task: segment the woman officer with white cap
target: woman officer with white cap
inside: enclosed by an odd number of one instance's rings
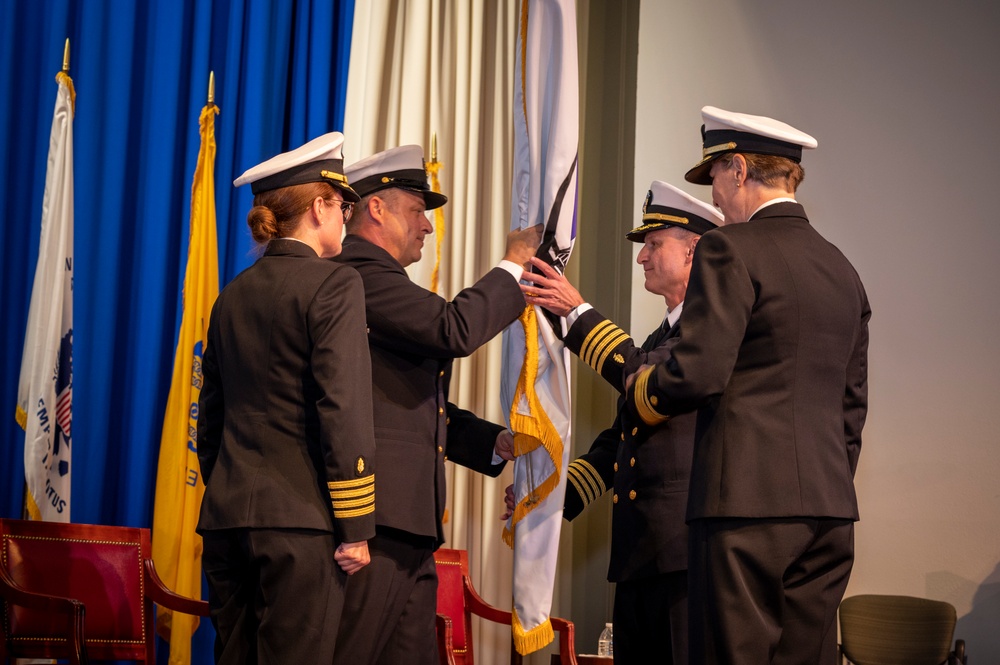
[[[215,656],[217,663],[332,663],[347,577],[369,563],[367,540],[374,535],[374,447],[369,354],[361,280],[355,271],[324,259],[340,253],[342,228],[358,198],[343,174],[342,133],[332,132],[248,170],[234,184],[251,184],[255,199],[247,220],[254,239],[264,248],[262,257],[224,288],[213,307],[203,364],[204,384],[200,395],[197,444],[205,491],[198,528],[204,539],[203,563],[209,585],[210,614],[217,633]]]

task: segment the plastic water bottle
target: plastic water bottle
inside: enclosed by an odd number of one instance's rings
[[[599,637],[598,648],[598,656],[613,656],[613,627],[612,623],[606,623],[604,629]]]

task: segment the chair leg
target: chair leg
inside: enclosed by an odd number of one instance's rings
[[[511,665],[523,665],[523,659],[522,655],[518,652],[515,646],[513,636],[511,639],[510,648],[511,660],[510,658]]]

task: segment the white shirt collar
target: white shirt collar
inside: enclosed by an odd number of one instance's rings
[[[683,302],[681,302],[672,310],[668,311],[665,318],[666,323],[665,328],[668,329],[674,325],[677,321],[680,318],[683,306]]]
[[[771,205],[784,202],[788,202],[797,203],[795,199],[791,197],[780,197],[778,198],[772,199],[760,205],[748,218],[748,220],[753,218],[760,210]]]

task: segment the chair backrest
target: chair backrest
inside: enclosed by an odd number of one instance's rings
[[[953,606],[946,602],[906,596],[868,594],[853,596],[842,601],[839,610],[842,651],[851,663],[858,665],[939,665],[948,659],[956,622],[956,612]]]
[[[437,601],[437,612],[450,618],[452,622],[452,643],[455,660],[458,665],[472,665],[474,660],[471,636],[471,613],[465,601],[464,579],[469,576],[468,556],[466,550],[460,550],[441,548],[434,553],[438,578]]]
[[[148,529],[0,519],[0,563],[14,582],[28,591],[77,599],[86,606],[86,649],[91,659],[117,659],[155,662],[153,647],[153,605],[146,593],[144,563],[150,556],[150,537]],[[61,626],[44,613],[4,602],[0,637],[6,637],[9,654],[24,657],[50,658],[62,656],[67,642]]]

